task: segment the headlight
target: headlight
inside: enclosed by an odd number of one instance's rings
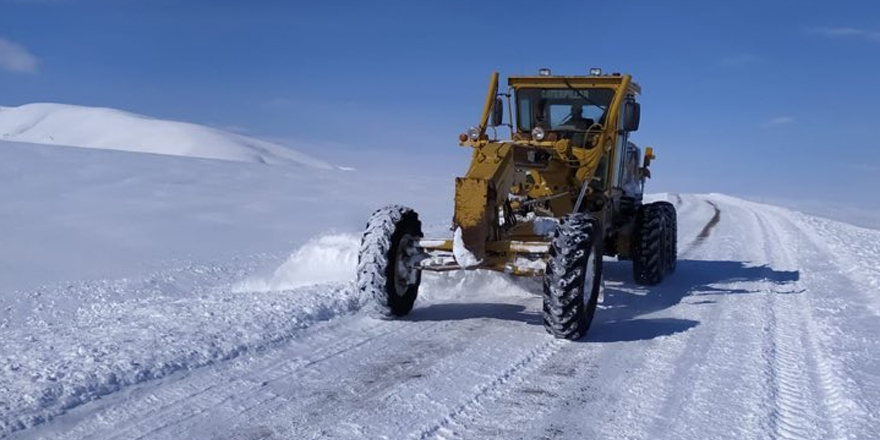
[[[540,127],[535,127],[531,132],[532,137],[534,140],[541,141],[545,138],[545,134],[544,130]]]
[[[480,129],[477,127],[471,127],[468,131],[468,136],[472,141],[476,141],[479,139],[480,135]]]

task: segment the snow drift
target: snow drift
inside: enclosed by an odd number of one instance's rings
[[[194,157],[243,162],[277,164],[291,164],[322,169],[331,169],[333,165],[284,146],[196,124],[157,119],[115,109],[48,103],[36,103],[13,107],[0,107],[0,140],[33,143]]]
[[[333,235],[324,235],[314,238],[291,254],[287,261],[275,270],[271,277],[265,278],[251,278],[236,285],[233,290],[239,292],[282,291],[315,284],[338,282],[347,282],[354,278],[357,264],[359,241],[359,237],[353,234],[335,234]]]

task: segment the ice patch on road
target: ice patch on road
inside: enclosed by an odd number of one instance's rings
[[[277,268],[270,277],[255,277],[236,284],[233,289],[236,292],[251,292],[260,291],[264,292],[288,290],[301,287],[332,282],[346,282],[354,279],[356,269],[360,239],[353,234],[334,234],[320,236],[312,239],[291,254],[287,261]]]

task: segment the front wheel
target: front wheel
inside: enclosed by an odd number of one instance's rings
[[[404,316],[411,311],[417,296],[421,278],[421,272],[418,266],[418,257],[421,253],[417,246],[418,239],[423,237],[420,221],[416,212],[404,206],[392,205],[378,210],[371,215],[362,238],[358,261],[356,287],[362,292],[374,298],[379,313],[385,317]]]
[[[563,216],[553,236],[549,252],[549,257],[545,271],[543,289],[543,312],[545,329],[555,337],[570,340],[579,339],[587,333],[595,313],[602,286],[602,253],[599,247],[601,230],[597,222],[587,214],[577,213]]]

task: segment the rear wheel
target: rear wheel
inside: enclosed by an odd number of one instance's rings
[[[660,283],[665,275],[669,270],[668,262],[669,254],[669,232],[667,228],[667,210],[663,205],[664,201],[641,205],[637,214],[633,245],[633,274],[635,282],[642,285],[654,285]]]
[[[543,290],[543,307],[544,323],[546,330],[557,338],[570,339],[578,339],[586,334],[593,318],[601,291],[602,281],[602,253],[599,245],[601,229],[596,221],[586,214],[574,213],[562,218],[553,236],[549,252],[549,258],[545,270]]]
[[[656,202],[664,211],[664,217],[666,236],[666,245],[665,260],[667,273],[672,273],[676,270],[677,254],[677,214],[673,203],[665,202]]]
[[[373,297],[380,314],[385,317],[404,316],[410,312],[416,299],[421,279],[421,272],[418,267],[418,257],[421,253],[417,246],[417,240],[423,236],[417,213],[411,209],[403,206],[393,205],[378,210],[371,215],[362,238],[358,261],[356,286],[362,292]]]

